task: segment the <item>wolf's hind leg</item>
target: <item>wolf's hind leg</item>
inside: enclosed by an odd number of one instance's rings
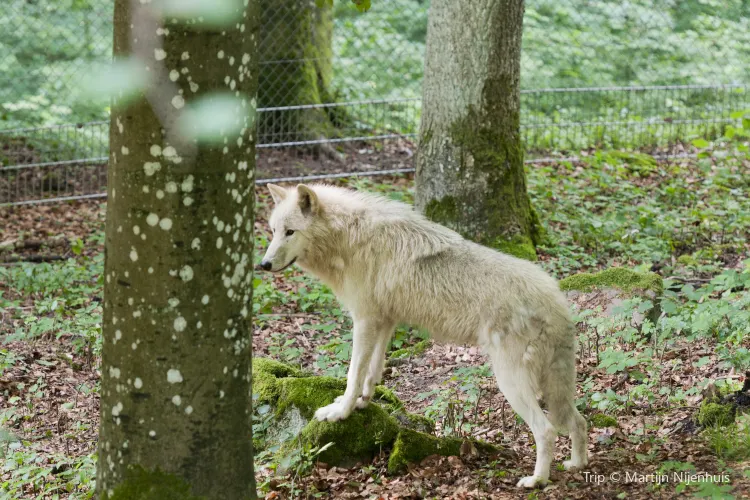
[[[520,487],[533,488],[544,484],[548,481],[557,433],[553,426],[547,418],[538,403],[528,369],[520,359],[503,353],[500,349],[495,348],[489,353],[500,390],[516,412],[530,427],[534,437],[537,452],[535,469],[532,476],[524,477],[516,484]]]
[[[347,377],[347,386],[344,395],[333,403],[317,410],[314,416],[321,421],[334,421],[346,419],[351,413],[355,407],[358,399],[363,393],[366,377],[369,371],[374,352],[378,350],[381,336],[381,331],[385,330],[384,321],[376,319],[368,319],[354,318],[352,357]]]
[[[553,424],[570,435],[571,441],[571,459],[564,462],[565,470],[581,469],[588,464],[588,436],[586,422],[575,407],[575,353],[572,341],[556,347],[552,363],[549,368],[549,373],[543,387],[544,398],[549,408],[549,417]]]
[[[555,425],[569,434],[571,439],[571,460],[565,460],[563,464],[566,470],[577,470],[586,466],[588,462],[587,444],[588,438],[586,421],[577,410],[572,400],[569,401],[556,403],[550,403],[549,413],[550,419]]]

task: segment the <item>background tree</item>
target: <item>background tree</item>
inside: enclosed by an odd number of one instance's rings
[[[242,499],[255,497],[251,429],[251,315],[254,184],[254,127],[244,109],[254,109],[257,77],[258,0],[211,2],[209,13],[190,11],[175,23],[173,14],[154,12],[152,5],[130,0],[115,1],[114,57],[131,57],[132,72],[148,74],[148,83],[129,100],[114,99],[111,117],[105,268],[100,430],[97,487],[99,498],[137,498],[150,491],[150,498],[189,498],[193,495],[219,499]],[[236,134],[230,134],[224,124],[216,124],[222,132],[209,143],[200,141],[198,130],[216,117],[225,101],[211,100],[217,91],[228,91],[235,98]],[[233,20],[220,28],[200,21],[206,15],[223,14]],[[200,106],[211,111],[200,117]]]
[[[536,258],[533,243],[536,238],[534,215],[527,195],[520,130],[520,59],[524,0],[487,0],[479,2],[460,2],[448,0],[434,0],[430,5],[423,89],[423,107],[420,131],[420,145],[416,163],[416,205],[431,219],[454,229],[469,239],[530,259]]]
[[[332,66],[333,8],[329,3],[317,6],[312,0],[261,0],[261,27],[260,58],[262,70],[259,75],[258,103],[262,107],[280,107],[335,102],[330,93],[332,78]],[[264,142],[317,139],[333,130],[335,118],[324,109],[311,109],[307,108],[264,113],[259,131],[266,135],[260,139]]]

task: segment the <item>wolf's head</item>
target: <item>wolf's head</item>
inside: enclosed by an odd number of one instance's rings
[[[269,220],[269,224],[273,233],[273,237],[259,267],[267,271],[277,272],[287,268],[298,260],[304,260],[310,237],[309,231],[320,214],[321,208],[319,199],[315,192],[308,186],[299,183],[296,189],[287,189],[270,183],[268,187],[275,204],[274,209]]]

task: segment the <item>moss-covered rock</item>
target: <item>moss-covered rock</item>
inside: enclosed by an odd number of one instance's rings
[[[418,463],[430,455],[451,456],[463,455],[462,450],[472,454],[495,455],[502,452],[510,458],[512,452],[504,451],[488,443],[477,440],[467,440],[456,438],[439,438],[409,429],[402,429],[395,440],[388,464],[388,474],[396,474],[404,471],[409,463]]]
[[[398,421],[401,426],[405,428],[424,433],[431,434],[435,433],[435,422],[424,416],[401,411],[403,412],[395,412],[393,415]]]
[[[403,404],[393,391],[384,386],[376,386],[373,398],[374,400],[383,406],[391,413],[404,412],[404,406]]]
[[[736,406],[732,404],[723,404],[715,402],[704,401],[701,405],[696,419],[699,425],[703,427],[724,426],[730,425],[735,421]]]
[[[279,395],[275,405],[275,412],[278,417],[293,406],[307,419],[311,419],[318,408],[333,403],[336,397],[343,394],[346,387],[345,381],[328,377],[288,377],[277,380]]]
[[[613,315],[616,308],[622,304],[624,300],[635,297],[639,297],[652,303],[652,307],[645,316],[638,311],[633,311],[633,326],[640,326],[646,317],[654,324],[661,314],[660,300],[663,294],[663,280],[657,273],[640,273],[624,268],[611,268],[595,274],[589,273],[582,273],[571,276],[560,281],[560,289],[567,293],[568,299],[576,303],[580,303],[601,305],[607,315]]]
[[[399,431],[398,421],[377,404],[370,404],[366,408],[354,411],[347,419],[335,422],[323,422],[313,419],[303,428],[299,436],[301,442],[310,444],[314,446],[322,446],[328,443],[334,444],[319,455],[320,461],[330,464],[346,467],[350,467],[359,462],[368,461],[385,448],[389,448]]]
[[[278,379],[289,377],[303,377],[301,370],[286,364],[267,358],[254,358],[252,364],[252,373],[253,393],[259,395],[259,401],[271,404],[277,400],[279,393]]]
[[[435,424],[428,418],[406,412],[402,403],[392,391],[382,386],[377,387],[371,404],[363,409],[355,410],[347,419],[337,422],[320,422],[313,418],[317,409],[333,402],[345,389],[345,381],[326,377],[312,377],[297,369],[272,360],[257,357],[253,362],[254,393],[258,395],[257,405],[270,405],[273,415],[264,440],[258,439],[254,442],[258,450],[271,445],[280,445],[279,455],[293,454],[301,445],[317,448],[333,443],[317,457],[327,464],[347,467],[370,459],[382,450],[394,447],[394,470],[401,470],[406,463],[422,459],[430,454],[453,455],[460,454],[462,440],[439,438],[424,433],[434,432]],[[472,441],[472,449],[489,453],[498,451],[496,447],[477,441]]]
[[[405,429],[399,433],[395,441],[388,463],[388,473],[395,474],[403,471],[409,463],[417,463],[431,455],[440,455],[444,456],[459,455],[462,441],[455,438],[444,438],[440,439],[421,432]]]
[[[317,377],[309,376],[297,368],[266,358],[255,358],[253,362],[254,392],[257,396],[257,405],[268,405],[272,408],[273,418],[266,432],[265,441],[256,440],[254,444],[259,449],[272,445],[283,445],[280,453],[291,453],[300,443],[319,448],[330,442],[335,443],[319,456],[320,460],[333,465],[347,466],[370,459],[384,447],[390,447],[400,429],[405,427],[423,430],[434,429],[434,424],[428,419],[403,411],[403,404],[389,388],[377,386],[372,403],[367,408],[353,412],[346,420],[332,423],[316,421],[313,417],[317,409],[331,403],[345,391],[346,381],[327,377]]]
[[[596,428],[617,427],[618,423],[616,418],[612,416],[601,413],[597,413],[591,416],[590,422],[592,427]]]
[[[571,276],[560,281],[560,288],[564,291],[570,291],[589,292],[596,289],[609,288],[615,288],[619,290],[628,292],[631,291],[648,290],[661,293],[663,290],[662,278],[655,273],[639,273],[625,268],[617,267],[605,270],[595,274],[589,273],[582,273]]]

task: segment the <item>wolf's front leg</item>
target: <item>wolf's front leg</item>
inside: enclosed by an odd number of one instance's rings
[[[346,419],[354,409],[358,399],[362,394],[365,381],[373,354],[379,340],[378,330],[379,322],[375,320],[354,319],[352,357],[347,377],[347,386],[344,395],[328,406],[322,407],[316,411],[315,416],[319,421],[336,421]]]

